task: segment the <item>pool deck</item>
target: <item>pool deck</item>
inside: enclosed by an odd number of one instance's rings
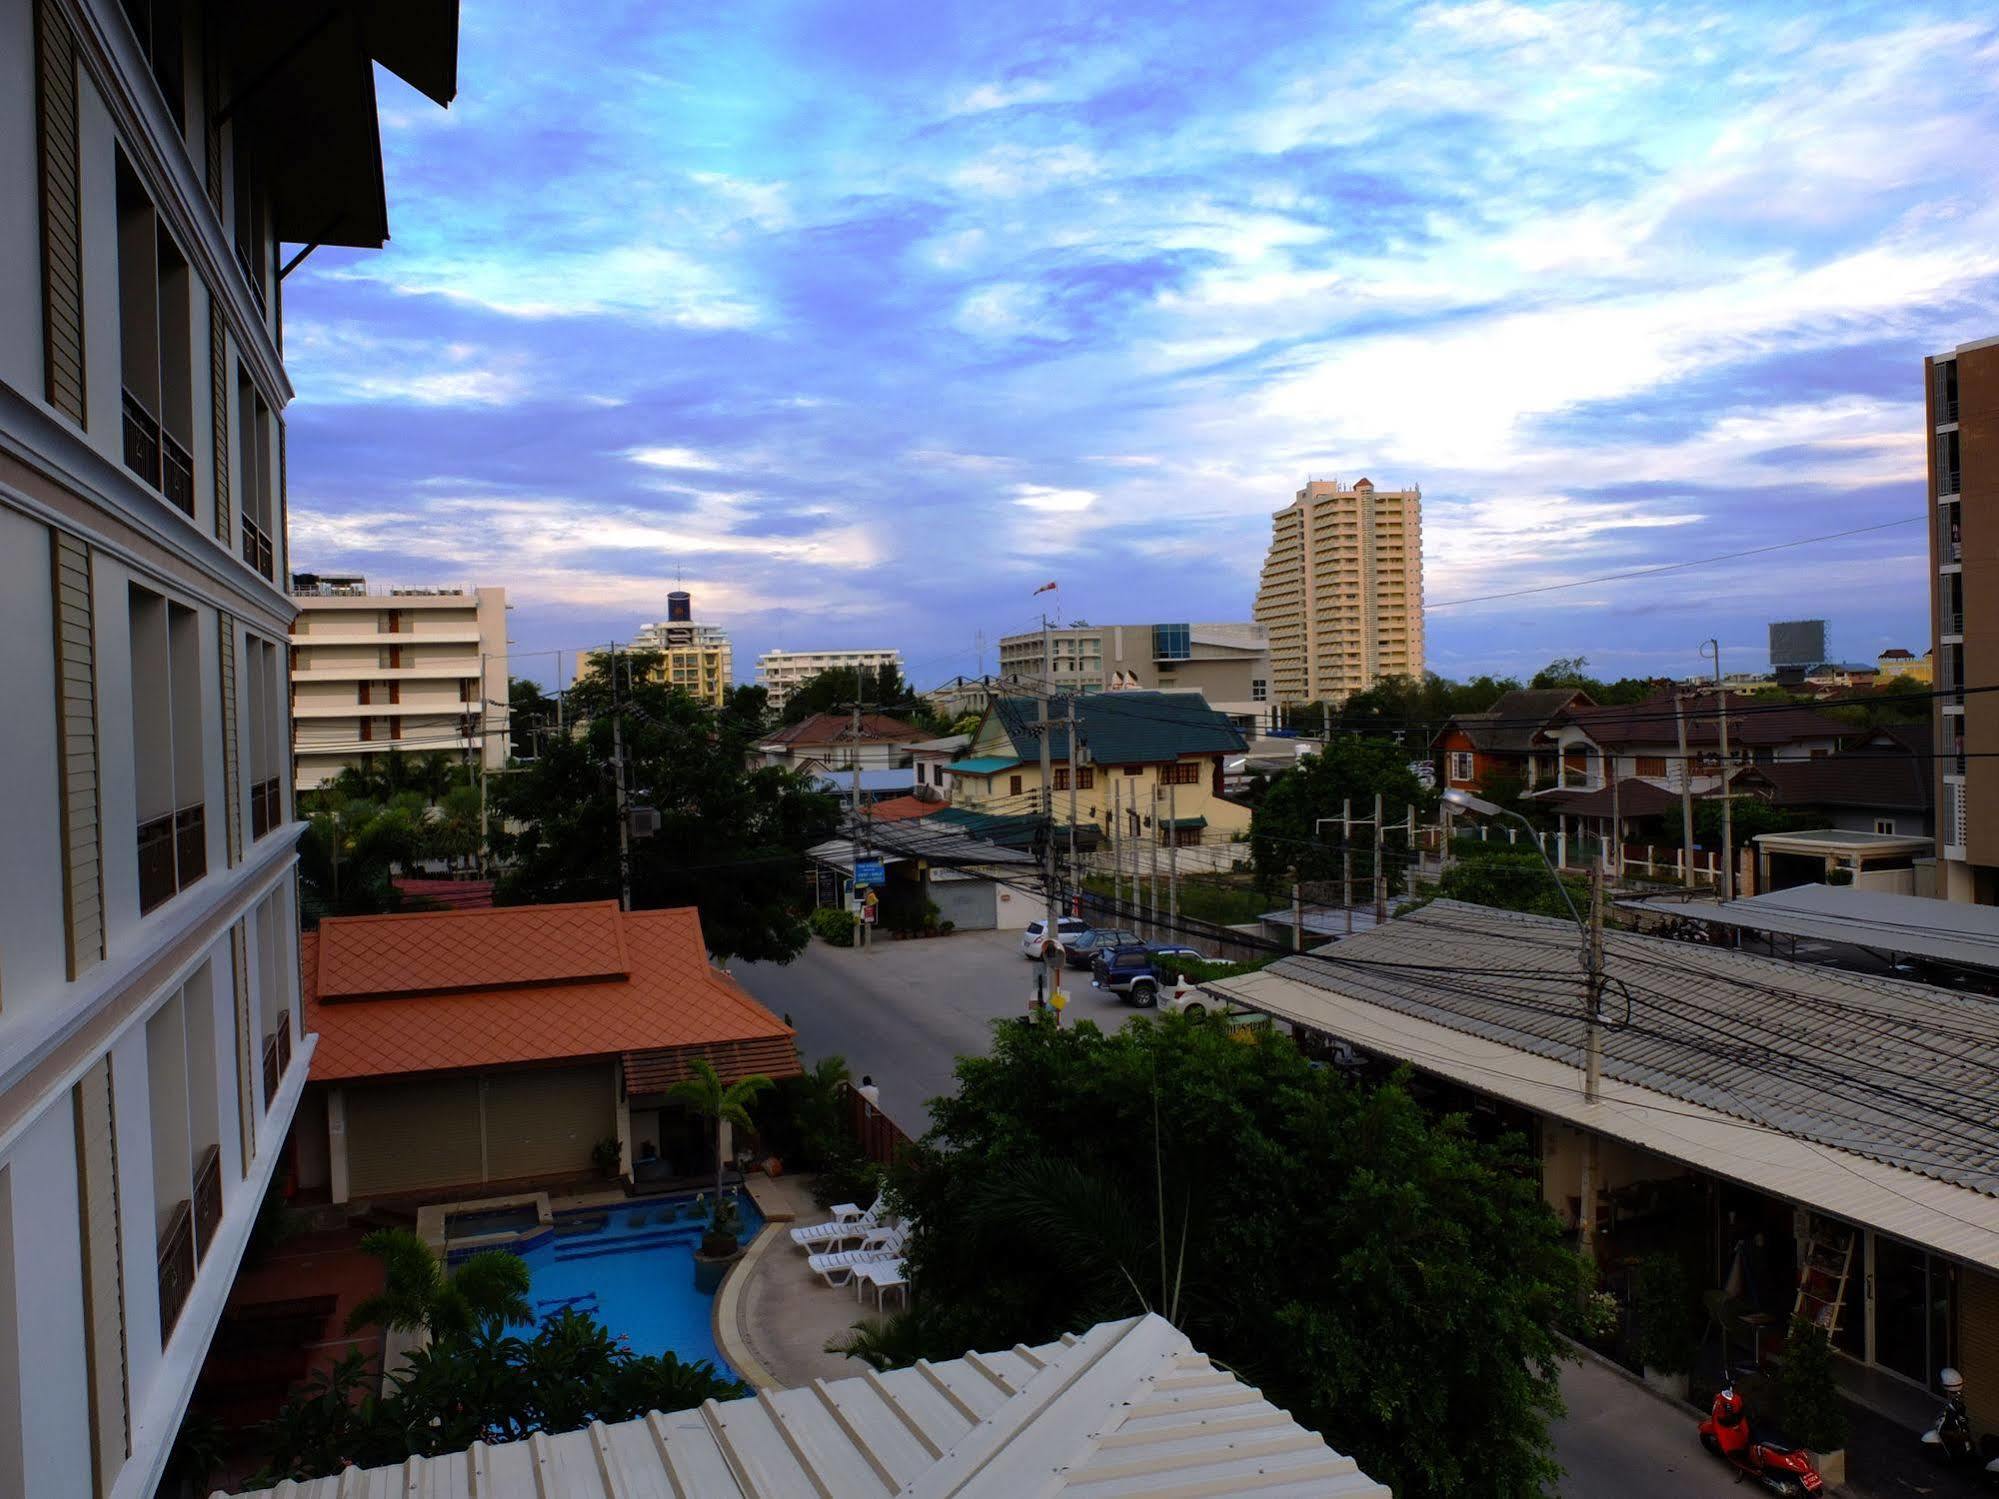
[[[746,1383],[759,1390],[805,1385],[815,1378],[844,1378],[864,1372],[859,1362],[824,1351],[825,1342],[844,1333],[873,1307],[857,1302],[853,1290],[827,1287],[807,1269],[806,1256],[791,1243],[788,1230],[797,1224],[825,1221],[831,1216],[812,1199],[811,1177],[750,1177],[748,1189],[768,1223],[727,1277],[717,1294],[714,1310],[715,1340],[723,1355]]]

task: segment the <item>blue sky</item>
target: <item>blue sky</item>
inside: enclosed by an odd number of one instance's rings
[[[1988,6],[1517,4],[930,4],[546,5],[464,0],[459,100],[447,113],[380,75],[392,243],[380,253],[320,250],[287,282],[293,563],[397,581],[505,584],[518,674],[553,676],[555,656],[660,618],[676,576],[735,638],[741,677],[762,648],[897,645],[922,684],[979,668],[975,642],[1030,627],[1039,583],[1059,579],[1064,613],[1098,621],[1247,618],[1273,512],[1310,476],[1424,487],[1431,668],[1528,672],[1554,655],[1586,654],[1601,673],[1698,670],[1697,642],[1718,633],[1731,667],[1760,665],[1767,619],[1825,615],[1840,656],[1926,644],[1921,356],[1999,330],[1999,25]],[[1737,550],[1905,517],[1910,525],[1684,574],[1453,608],[1464,597]]]

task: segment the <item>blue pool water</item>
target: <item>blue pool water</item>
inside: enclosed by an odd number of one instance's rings
[[[614,1336],[626,1336],[638,1354],[674,1353],[683,1361],[711,1360],[720,1370],[731,1372],[715,1346],[711,1328],[712,1297],[695,1288],[693,1256],[709,1216],[706,1202],[697,1210],[694,1196],[655,1199],[557,1215],[553,1230],[521,1241],[515,1249],[531,1268],[530,1296],[540,1318],[570,1307],[593,1316]],[[747,1194],[737,1193],[745,1243],[761,1229],[764,1220]]]

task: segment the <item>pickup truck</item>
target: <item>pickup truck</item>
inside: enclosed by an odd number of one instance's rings
[[[1170,961],[1174,957],[1202,958],[1196,950],[1181,946],[1132,943],[1097,953],[1093,960],[1092,986],[1142,1006],[1156,1005],[1161,990],[1172,988],[1175,975]]]

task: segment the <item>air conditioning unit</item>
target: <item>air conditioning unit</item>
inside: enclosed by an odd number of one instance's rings
[[[628,814],[631,837],[643,839],[654,836],[660,831],[662,824],[661,814],[655,807],[637,806],[630,809]]]

